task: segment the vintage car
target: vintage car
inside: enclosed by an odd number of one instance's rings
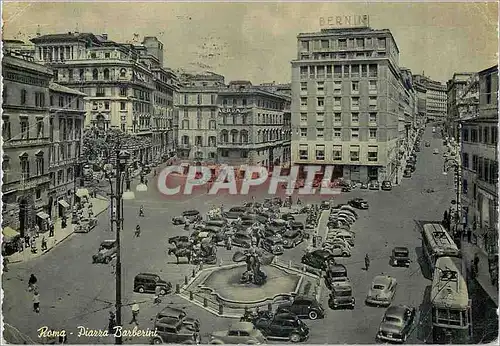
[[[426,141],[425,142],[425,147],[430,147],[430,142]]]
[[[323,210],[330,210],[330,201],[322,201],[320,205],[320,209]]]
[[[303,233],[303,231],[299,229],[293,229],[292,227],[292,229],[285,231],[283,235],[283,247],[288,249],[293,248],[302,242],[304,238]]]
[[[238,219],[244,214],[248,211],[247,210],[245,207],[231,207],[228,212],[223,213],[224,217],[229,221],[234,221]]]
[[[354,309],[355,303],[355,299],[353,296],[352,287],[352,283],[349,281],[340,281],[331,287],[329,296],[328,305],[331,309],[335,309],[345,307],[349,307],[350,309]]]
[[[168,318],[174,320],[178,322],[183,322],[194,330],[199,332],[200,328],[200,320],[193,318],[187,316],[186,312],[182,309],[167,306],[156,314],[155,320],[160,320],[164,318]]]
[[[329,231],[325,239],[325,242],[330,242],[335,239],[338,239],[346,241],[351,247],[355,245],[354,244],[355,236],[353,232],[342,230],[333,230]]]
[[[391,259],[391,265],[395,267],[409,267],[410,263],[409,253],[409,249],[406,247],[396,247],[392,250]]]
[[[116,240],[104,240],[100,245],[98,252],[98,253],[92,256],[92,263],[109,263],[116,255],[117,251]]]
[[[436,148],[433,150],[433,154],[439,154],[439,150],[440,149]]]
[[[200,335],[199,331],[193,330],[190,325],[182,321],[177,321],[174,319],[168,318],[165,318],[154,321],[154,325],[155,335],[151,339],[151,344],[161,344],[165,343],[178,344],[198,344],[201,342]]]
[[[348,202],[350,206],[351,206],[358,209],[367,209],[369,208],[368,203],[367,201],[361,198],[356,198],[354,199],[353,199]]]
[[[255,327],[251,322],[236,322],[231,325],[228,330],[220,331],[216,331],[211,333],[209,339],[209,344],[263,344],[267,342],[265,337],[260,330]]]
[[[347,270],[345,266],[341,264],[335,264],[333,265],[329,265],[326,270],[324,278],[326,287],[331,290],[333,286],[335,286],[337,283],[342,282],[350,281],[347,275]]]
[[[390,276],[386,275],[379,275],[374,278],[371,286],[369,290],[365,301],[367,305],[386,306],[390,305],[396,293],[397,283],[396,279]]]
[[[408,336],[410,335],[415,318],[416,312],[416,308],[404,305],[395,305],[388,308],[385,313],[376,336],[378,340],[393,342],[398,342],[402,343],[406,342]]]
[[[170,293],[172,290],[172,283],[162,280],[159,275],[152,273],[138,273],[134,278],[134,292],[143,293],[155,293],[157,288],[161,289],[160,290],[160,294],[164,295]]]
[[[329,264],[336,264],[335,259],[332,253],[327,250],[322,249],[318,249],[311,252],[308,252],[302,257],[301,262],[302,263],[316,269],[321,270],[325,270]]]
[[[252,244],[252,237],[250,232],[249,231],[237,230],[232,237],[232,245],[245,248],[250,248]]]
[[[205,227],[212,226],[220,227],[224,227],[227,225],[227,221],[224,219],[214,219],[210,220],[207,220],[205,223]]]
[[[381,189],[385,191],[389,191],[392,190],[392,185],[391,181],[386,180],[382,182]]]
[[[172,223],[175,225],[182,225],[184,224],[186,219],[188,219],[190,223],[192,223],[203,220],[202,219],[202,217],[199,211],[195,210],[187,210],[182,213],[181,216],[177,216],[172,218]]]
[[[366,183],[361,183],[360,188],[361,189],[368,189],[368,183],[364,182]]]
[[[349,248],[339,241],[340,242],[338,242],[334,240],[329,240],[331,241],[325,241],[322,246],[325,250],[329,251],[335,257],[350,257],[351,255],[351,250],[349,246]]]
[[[403,173],[403,177],[406,178],[411,178],[412,174],[411,170],[409,169],[405,169]]]
[[[287,213],[283,213],[285,214],[282,214],[280,218],[285,221],[295,221],[295,217],[291,214]]]
[[[272,339],[289,341],[294,343],[308,340],[309,334],[309,329],[305,323],[294,314],[290,313],[281,313],[268,317],[261,317],[256,319],[254,323],[255,327],[261,331],[268,339]]]
[[[97,218],[93,217],[89,218],[85,217],[80,219],[78,223],[74,227],[76,233],[87,233],[89,232],[96,227],[97,223]]]
[[[372,190],[378,190],[380,189],[380,185],[378,181],[374,180],[373,180],[369,182],[369,189]]]
[[[280,237],[275,235],[270,237],[266,237],[260,241],[260,245],[263,249],[272,254],[278,256],[284,254],[283,241],[282,237]]]
[[[298,221],[292,221],[290,224],[291,229],[294,230],[304,230],[305,228],[304,224],[302,222]]]
[[[296,296],[292,302],[283,303],[278,306],[276,313],[277,314],[285,313],[286,312],[294,314],[300,318],[307,318],[312,320],[321,319],[325,317],[325,311],[321,305],[314,297],[300,296]]]
[[[185,246],[181,246],[185,244],[190,244],[190,237],[186,236],[175,236],[169,238],[168,241],[169,244],[173,244],[176,247],[187,247]]]

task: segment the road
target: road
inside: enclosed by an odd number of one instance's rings
[[[441,138],[434,138],[428,128],[422,141],[431,140],[431,148],[422,147],[415,174],[390,192],[358,190],[335,197],[340,204],[354,197],[363,197],[370,203],[370,211],[360,211],[360,217],[353,227],[356,232],[356,244],[351,258],[341,261],[347,266],[354,288],[357,305],[354,310],[328,311],[326,319],[307,323],[311,326],[310,343],[372,343],[384,310],[365,306],[363,302],[373,277],[381,272],[393,275],[399,281],[395,302],[409,304],[418,307],[422,301],[425,287],[431,282],[422,278],[417,259],[420,241],[414,220],[440,220],[453,195],[452,175],[442,176],[442,156],[431,154],[434,148],[442,149]],[[74,334],[68,336],[68,343],[112,343],[112,338],[76,337],[77,325],[99,330],[107,327],[108,311],[113,310],[115,283],[111,265],[92,264],[91,258],[102,240],[115,238],[109,231],[108,213],[103,213],[95,230],[87,234],[75,234],[49,253],[30,262],[13,265],[3,277],[5,320],[36,340],[38,327],[48,326],[54,329],[64,329]],[[148,192],[136,193],[136,200],[125,201],[124,230],[122,235],[123,301],[123,322],[126,327],[131,316],[129,304],[135,300],[141,304],[139,322],[141,328],[151,327],[151,319],[161,307],[152,306],[152,296],[133,293],[133,277],[139,272],[154,272],[173,284],[182,282],[184,275],[191,274],[192,266],[187,264],[175,265],[175,257],[166,256],[169,236],[186,234],[182,227],[171,225],[170,219],[187,209],[197,209],[204,214],[213,204],[229,206],[251,200],[250,196],[205,196],[206,191],[200,191],[193,197],[180,200],[163,196],[150,184]],[[226,329],[233,320],[218,318],[176,296],[168,296],[163,302],[187,308],[188,313],[202,320],[202,336],[214,330]],[[393,246],[406,246],[411,249],[412,263],[409,269],[393,269],[387,264]],[[32,273],[38,276],[41,298],[41,311],[38,315],[32,311],[31,295],[26,289],[28,276]],[[306,244],[292,250],[287,250],[282,260],[299,262]],[[368,272],[361,270],[366,252],[371,257],[371,266]],[[232,254],[220,247],[217,255],[228,263]],[[133,238],[135,224],[140,224],[142,231],[140,238]],[[139,205],[144,205],[146,218],[138,218]],[[257,200],[264,198],[266,193],[261,190],[253,193]],[[300,198],[306,202],[319,200],[319,195]],[[435,188],[435,193],[424,193],[427,188]],[[408,340],[416,343],[417,332]],[[127,342],[142,342],[146,340],[136,339]],[[326,292],[322,304],[327,306]]]

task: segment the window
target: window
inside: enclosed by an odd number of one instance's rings
[[[324,78],[325,76],[325,66],[317,66],[317,77],[320,78]]]
[[[360,48],[364,48],[364,39],[362,38],[356,38],[356,47]]]
[[[321,40],[321,48],[324,49],[328,49],[329,47],[329,40]]]
[[[327,70],[327,78],[331,78],[332,76],[332,66],[330,65],[328,65],[326,66]]]
[[[197,104],[200,104],[198,105],[202,104],[202,96],[203,95],[199,94],[197,96]]]
[[[109,110],[110,109],[110,105],[109,101],[105,101],[104,104],[104,106],[105,110]]]
[[[27,118],[21,118],[20,121],[21,135],[21,139],[29,139],[29,122]]]
[[[376,123],[377,121],[377,113],[369,113],[369,122],[372,123]]]
[[[338,65],[334,65],[334,78],[342,78],[342,66]]]
[[[322,97],[318,97],[317,100],[317,106],[321,108],[324,107],[324,98]]]
[[[73,69],[69,69],[68,72],[68,77],[71,82],[73,79]]]
[[[369,83],[369,90],[370,92],[377,91],[377,81],[375,80],[370,80]]]
[[[477,129],[471,129],[471,142],[473,143],[477,143]]]
[[[20,157],[21,170],[22,178],[24,178],[25,179],[30,177],[30,168],[29,164],[28,155],[26,154]]]
[[[377,109],[377,97],[370,96],[369,99],[369,109]]]
[[[334,122],[339,123],[342,121],[341,113],[334,113]]]
[[[351,68],[351,77],[358,78],[360,76],[359,69],[359,65],[352,65]]]
[[[120,96],[125,97],[127,96],[127,88],[125,87],[120,87]]]
[[[361,65],[361,76],[363,77],[367,77],[367,65]]]
[[[334,88],[333,93],[336,94],[341,94],[341,92],[342,82],[340,81],[334,81],[333,88]]]
[[[36,155],[36,174],[39,175],[43,175],[44,173],[44,159],[43,152],[40,153]]]
[[[96,97],[104,97],[105,95],[105,89],[102,87],[97,87],[96,92]]]
[[[333,134],[334,138],[339,139],[341,138],[341,128],[334,128],[333,130]]]
[[[308,71],[308,67],[306,66],[301,66],[300,69],[300,77],[303,78],[307,78]]]
[[[369,162],[373,162],[378,160],[378,147],[376,146],[368,146],[368,160]]]
[[[381,49],[385,49],[386,47],[386,39],[384,38],[378,38],[378,48]]]
[[[92,73],[93,79],[93,80],[97,80],[98,78],[98,71],[97,69],[93,69]]]
[[[307,113],[300,113],[300,121],[303,122],[307,122]]]
[[[44,107],[45,105],[45,94],[40,92],[35,92],[35,106],[38,107]]]
[[[318,81],[317,84],[317,92],[320,93],[324,93],[324,87],[325,85],[323,81]]]
[[[84,80],[85,78],[84,79],[85,74],[85,70],[83,69],[79,69],[79,78],[80,80]]]
[[[478,169],[478,157],[477,155],[473,155],[472,158],[472,169],[473,171],[477,171]]]
[[[301,82],[300,85],[300,91],[303,92],[307,92],[307,82]]]
[[[316,160],[321,160],[322,162],[325,158],[325,146],[323,145],[316,145],[316,151],[315,149],[316,156]]]
[[[39,118],[38,120],[37,118],[37,138],[42,138],[44,135],[44,127],[43,118]]]
[[[301,128],[300,130],[300,134],[301,138],[307,138],[307,128]]]
[[[189,129],[189,120],[185,119],[182,122],[182,129]]]
[[[2,169],[4,172],[8,172],[10,169],[10,158],[4,154],[2,164]]]
[[[333,161],[341,161],[342,159],[342,146],[333,146]]]
[[[299,159],[302,160],[307,160],[308,158],[308,145],[306,144],[300,144],[299,147]]]
[[[464,194],[467,194],[468,192],[468,181],[467,179],[463,179],[462,182],[462,190]]]
[[[322,128],[317,128],[317,138],[321,138],[320,139],[324,138],[324,129]]]
[[[126,76],[127,70],[124,68],[123,67],[120,71],[120,78],[125,78]]]
[[[109,80],[110,78],[110,74],[109,69],[104,69],[103,74],[104,80]]]
[[[468,169],[469,167],[469,154],[467,153],[463,153],[462,164],[462,166],[464,169]]]
[[[303,97],[301,97],[301,106],[303,107],[307,106],[307,98]]]
[[[359,155],[360,147],[356,145],[352,145],[354,146],[350,146],[350,161],[359,161]]]
[[[359,128],[351,128],[351,139],[354,140],[359,140]]]
[[[492,126],[494,127],[491,127],[491,144],[492,144],[496,145],[498,142],[498,128],[496,126]]]
[[[126,102],[120,102],[120,110],[124,111],[125,109],[126,111]]]
[[[334,105],[333,103],[334,108],[340,108],[341,106],[341,99],[342,101],[341,97],[335,97],[334,100]]]
[[[477,132],[478,136],[477,137],[477,141],[478,143],[482,143],[482,133],[483,135],[482,127],[479,127],[479,128]]]
[[[64,98],[61,96],[59,96],[58,103],[59,107],[64,107]],[[97,109],[97,106],[94,108]]]
[[[351,100],[351,109],[359,109],[359,97],[352,97]]]
[[[370,64],[369,67],[369,77],[378,77],[378,65],[376,64]]]
[[[21,92],[21,105],[22,105],[26,104],[27,100],[27,91],[24,89],[22,89]]]
[[[484,127],[483,130],[483,141],[485,144],[489,144],[489,129],[488,127]]]
[[[369,131],[369,139],[377,139],[377,129],[375,128],[370,128]]]
[[[356,94],[359,93],[359,82],[357,81],[353,81],[351,84],[351,92]]]
[[[5,141],[11,138],[11,126],[10,119],[8,118],[3,118],[2,129],[2,135]]]
[[[359,113],[351,113],[351,122],[354,123],[358,123],[359,121]]]
[[[349,72],[350,66],[348,65],[343,65],[343,77],[345,78],[349,78]]]
[[[346,49],[347,47],[347,40],[345,39],[339,39],[338,41],[338,45],[340,49]]]
[[[491,103],[492,97],[492,78],[491,74],[487,74],[485,79],[486,89],[486,103],[489,104]]]

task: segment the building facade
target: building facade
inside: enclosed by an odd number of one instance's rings
[[[141,45],[117,43],[108,39],[107,34],[97,35],[89,33],[70,33],[64,34],[53,34],[36,37],[31,40],[35,45],[35,60],[48,66],[54,71],[54,82],[81,91],[87,95],[85,106],[86,113],[85,126],[96,126],[104,130],[112,128],[137,136],[141,147],[130,148],[138,161],[145,163],[173,149],[175,118],[173,103],[173,94],[177,86],[177,81],[174,73],[163,67],[163,44],[153,37],[146,37]]]
[[[425,89],[425,102],[426,118],[430,121],[438,121],[443,123],[446,121],[447,111],[447,87],[440,82],[439,81],[435,81],[426,76],[422,74],[423,75],[414,75],[414,80],[418,83],[420,87]]]
[[[457,139],[457,129],[452,125],[457,123],[458,118],[459,120],[459,102],[462,102],[461,97],[464,92],[464,90],[468,84],[470,79],[474,74],[469,72],[463,72],[459,73],[454,73],[452,78],[447,82],[447,114],[445,127],[449,136]]]
[[[217,142],[218,132],[217,121],[219,113],[218,100],[219,91],[225,89],[224,76],[213,73],[196,75],[186,74],[180,76],[180,80],[181,86],[179,90],[176,106],[179,114],[179,121],[177,155],[182,160],[191,160],[213,163],[217,163]]]
[[[20,55],[9,51],[4,51],[2,62],[3,90],[3,108],[2,121],[3,155],[2,169],[3,175],[2,194],[3,207],[2,214],[3,227],[8,226],[24,235],[33,228],[35,224],[43,225],[43,221],[47,219],[48,195],[50,179],[49,172],[49,155],[51,143],[49,133],[49,82],[52,77],[51,70],[34,62],[32,57]]]
[[[463,97],[467,100],[476,98],[474,85],[478,85],[478,100],[477,107],[472,106],[470,102],[465,104],[460,121],[462,128],[460,137],[462,160],[462,190],[461,199],[464,212],[464,224],[471,229],[478,245],[489,254],[498,253],[498,98],[498,66],[493,66],[478,73],[476,84],[474,76],[471,78],[470,85],[466,87]]]
[[[50,179],[47,213],[53,218],[62,217],[68,213],[75,200],[76,192],[80,185],[82,160],[83,132],[85,117],[85,94],[81,92],[51,82],[49,86],[49,100],[50,114],[48,131],[50,142],[48,155]]]
[[[224,89],[219,92],[219,114],[217,123],[219,140],[217,146],[219,163],[226,164],[237,167],[243,165],[261,165],[272,169],[275,165],[281,165],[283,161],[283,150],[284,138],[283,127],[285,110],[291,99],[285,94],[268,91],[261,87],[252,85],[249,81],[233,81]]]
[[[291,152],[292,164],[305,165],[334,165],[334,178],[341,177],[355,181],[384,180],[396,180],[401,166],[401,136],[404,131],[401,127],[401,118],[404,124],[404,113],[400,109],[400,98],[402,85],[399,67],[399,49],[390,31],[386,29],[380,30],[364,28],[325,29],[315,33],[298,34],[298,51],[297,60],[292,61],[292,101],[291,105],[292,135]]]

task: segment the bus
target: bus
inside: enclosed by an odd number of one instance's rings
[[[422,249],[431,270],[434,271],[435,264],[438,258],[443,257],[461,257],[461,253],[453,239],[441,224],[437,223],[428,223],[423,226],[422,235]]]
[[[436,262],[431,289],[432,329],[433,343],[442,344],[462,344],[467,343],[471,340],[472,330],[471,301],[469,298],[467,286],[462,271],[462,259],[455,257],[439,257]]]

